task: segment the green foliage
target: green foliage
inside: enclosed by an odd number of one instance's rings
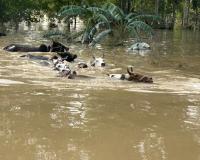
[[[198,10],[196,9],[200,8],[200,0],[192,0],[192,7],[194,10]]]
[[[24,21],[22,20],[29,22],[37,21],[38,19],[36,18],[38,14],[39,16],[39,10],[38,6],[39,6],[38,2],[33,0],[11,0],[7,1],[5,0],[1,0],[0,3],[0,21],[3,22],[9,22],[7,21],[17,22],[15,23],[19,22]]]
[[[141,21],[130,21],[132,22],[128,23],[127,27],[130,29],[135,30],[135,34],[136,33],[142,30],[143,31],[150,36],[153,34],[153,31],[151,27],[145,23]]]
[[[59,31],[49,31],[43,35],[44,38],[51,39],[51,38],[59,36],[60,37],[64,37],[67,35]]]
[[[63,32],[56,30],[58,31],[50,31],[46,32],[43,36],[44,38],[52,40],[52,39],[55,40],[62,39],[66,39],[67,41],[71,41],[81,36],[84,32],[84,31],[75,32],[71,33],[72,32],[64,33]]]
[[[93,28],[98,22],[103,22],[108,25],[108,24],[117,25],[121,24],[125,26],[125,20],[134,18],[137,21],[142,21],[151,24],[150,22],[158,20],[158,17],[150,16],[155,14],[163,18],[163,25],[169,25],[169,23],[173,23],[173,25],[178,22],[184,21],[184,18],[188,19],[188,26],[194,24],[194,19],[196,25],[200,26],[200,21],[199,23],[200,15],[199,11],[200,7],[200,0],[0,0],[0,23],[8,22],[12,22],[17,23],[22,21],[31,22],[35,22],[39,21],[40,17],[45,14],[51,19],[58,18],[58,13],[67,19],[70,17],[78,16],[83,19],[87,27]],[[158,23],[154,23],[154,27],[159,27]],[[189,13],[188,14],[184,11],[188,8]],[[108,29],[109,25],[104,28]],[[61,9],[59,8],[64,7]]]
[[[103,9],[106,11],[107,10],[110,14],[112,16],[113,20],[118,21],[122,21],[125,16],[125,15],[121,9],[115,5],[111,3],[105,3],[107,4],[103,5]]]
[[[86,14],[87,12],[88,11],[84,8],[80,6],[69,5],[71,6],[66,6],[62,7],[60,11],[59,10],[59,15],[62,17],[71,17],[79,15]]]
[[[95,37],[94,37],[93,41],[88,45],[93,46],[95,45],[95,44],[99,42],[103,39],[109,34],[113,31],[110,29],[106,29],[108,30],[103,31],[100,33]]]
[[[118,33],[116,34],[125,35],[129,35],[127,34],[128,32],[131,37],[136,37],[139,41],[140,39],[140,34],[145,32],[147,36],[151,36],[153,32],[152,28],[147,24],[143,21],[148,20],[159,20],[158,16],[148,15],[140,15],[132,13],[131,13],[127,15],[117,6],[112,3],[106,3],[100,7],[84,7],[72,5],[62,7],[59,13],[60,17],[64,18],[65,17],[70,18],[68,17],[79,16],[83,17],[84,21],[86,22],[85,31],[82,36],[82,43],[90,43],[92,46],[99,42],[111,33],[112,33],[114,37],[116,32],[112,32],[117,29]],[[125,39],[121,38],[120,40],[121,42]]]

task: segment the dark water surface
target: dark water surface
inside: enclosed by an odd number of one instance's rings
[[[104,48],[100,46],[96,50],[88,48],[79,44],[69,44],[72,52],[78,54],[80,58],[89,61],[92,54],[100,57],[104,52],[106,61],[108,65],[105,69],[98,69],[90,68],[86,70],[80,70],[78,73],[95,77],[95,79],[84,79],[68,80],[64,78],[56,77],[57,73],[50,67],[41,66],[37,62],[19,58],[20,53],[10,53],[0,50],[0,159],[5,160],[200,160],[200,40],[200,33],[180,31],[173,32],[165,31],[156,31],[155,37],[151,43],[152,49],[149,53],[139,53],[127,52],[127,46],[114,48],[108,47]],[[113,80],[109,79],[106,75],[108,73],[125,73],[127,65],[133,65],[136,71],[142,73],[152,76],[154,80],[155,84],[144,84]],[[26,32],[22,34],[9,35],[8,37],[0,38],[0,48],[11,43],[24,43],[36,45],[49,42],[42,39],[38,32]]]

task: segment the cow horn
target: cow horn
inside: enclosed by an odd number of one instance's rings
[[[129,75],[133,74],[133,66],[128,66],[127,69],[127,71]]]

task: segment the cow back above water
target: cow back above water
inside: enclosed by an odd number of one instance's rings
[[[6,34],[1,32],[0,33],[0,38],[2,36],[6,36]]]
[[[53,41],[52,42],[50,45],[41,44],[39,47],[31,46],[31,45],[15,44],[11,44],[3,48],[5,50],[11,52],[65,52],[69,51],[69,48],[59,42]]]
[[[68,52],[69,50],[69,48],[65,46],[65,45],[61,43],[56,41],[52,41],[51,45],[49,46],[50,48],[50,52]]]
[[[150,50],[150,45],[144,42],[138,42],[134,44],[128,49],[131,50]]]
[[[44,44],[42,44],[38,47],[34,47],[29,45],[13,44],[11,44],[3,48],[5,50],[11,52],[49,52],[49,47]]]

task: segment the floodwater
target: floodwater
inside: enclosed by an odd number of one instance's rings
[[[51,67],[39,65],[39,62],[20,58],[18,53],[10,53],[0,50],[0,159],[3,160],[200,160],[200,40],[200,32],[195,33],[188,31],[156,31],[153,39],[150,43],[152,47],[151,51],[147,53],[139,53],[127,52],[128,46],[118,47],[103,47],[99,45],[96,49],[91,49],[83,45],[77,44],[67,44],[70,48],[71,52],[78,54],[80,58],[89,61],[92,55],[100,56],[104,53],[107,65],[104,69],[98,68],[91,68],[84,70],[78,70],[79,74],[91,76],[95,78],[86,78],[71,80],[58,77],[56,71],[53,71]],[[11,43],[23,43],[37,45],[41,43],[49,43],[49,41],[43,39],[39,32],[27,31],[27,32],[15,34],[0,38],[0,48]],[[108,73],[126,73],[126,66],[133,65],[136,72],[142,73],[153,77],[154,83],[148,84],[129,82],[109,79],[106,75]]]

